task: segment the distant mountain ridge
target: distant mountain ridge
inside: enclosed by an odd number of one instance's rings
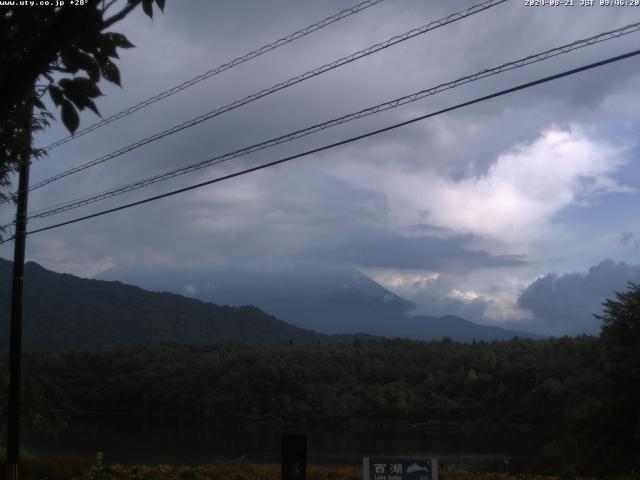
[[[438,340],[446,336],[458,341],[474,341],[508,340],[514,337],[535,338],[535,335],[491,326],[480,325],[451,315],[438,318],[427,316],[410,316],[415,304],[396,295],[355,269],[322,265],[300,265],[293,267],[285,267],[260,270],[236,267],[196,269],[164,268],[113,268],[99,274],[97,278],[122,281],[155,291],[169,291],[217,304],[240,305],[251,304],[291,324],[326,334],[343,334],[364,333],[377,336],[400,337],[422,340]]]
[[[323,343],[352,342],[357,338],[367,339],[367,336],[328,336],[287,324],[253,306],[232,307],[215,305],[171,293],[157,293],[117,282],[86,279],[50,271],[33,262],[28,262],[25,267],[24,340],[25,350],[56,351],[74,349],[118,347],[128,345],[148,345],[170,342],[185,344],[207,344],[225,341],[272,344],[289,342],[302,343]],[[0,323],[0,351],[8,348],[8,326],[12,262],[0,259],[0,313],[3,319]]]

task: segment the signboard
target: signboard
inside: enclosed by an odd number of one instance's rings
[[[435,458],[425,459],[389,458],[363,457],[363,480],[438,480],[437,461]]]

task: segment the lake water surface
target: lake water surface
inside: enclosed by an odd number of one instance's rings
[[[448,433],[396,429],[374,430],[307,429],[287,430],[266,427],[240,428],[235,426],[183,425],[172,422],[162,425],[133,421],[120,417],[113,418],[98,417],[75,420],[70,429],[59,434],[57,438],[48,438],[36,432],[25,432],[23,446],[35,454],[81,453],[94,457],[98,451],[104,452],[104,462],[109,463],[136,464],[155,464],[162,463],[190,465],[225,462],[279,463],[281,435],[286,432],[307,434],[309,465],[361,465],[362,457],[388,455],[437,457],[444,468],[486,471],[511,472],[524,471],[541,446],[548,440],[548,435],[529,433],[512,433],[462,432]]]

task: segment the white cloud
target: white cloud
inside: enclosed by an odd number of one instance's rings
[[[501,324],[505,322],[523,321],[533,318],[531,312],[518,307],[518,299],[526,283],[516,275],[504,275],[497,272],[476,272],[476,274],[456,274],[414,270],[378,269],[366,269],[365,273],[396,294],[415,303],[416,307],[414,314],[423,314],[437,316],[452,314],[474,321],[487,324]]]
[[[623,190],[610,175],[622,164],[620,149],[590,140],[579,131],[551,129],[543,133],[533,144],[519,146],[511,151],[501,155],[485,175],[456,182],[440,180],[436,183],[429,218],[437,225],[488,236],[520,240],[524,234],[530,236],[543,227],[562,209],[577,201],[590,198],[600,193]]]
[[[30,246],[38,253],[29,259],[40,263],[47,268],[57,271],[71,273],[83,277],[92,277],[97,273],[105,270],[115,265],[113,257],[109,255],[102,256],[97,258],[86,253],[80,255],[63,240],[58,238],[36,238]],[[8,254],[5,258],[11,258]]]
[[[191,284],[185,284],[183,287],[183,289],[187,294],[192,295],[192,296],[196,294],[197,290],[195,285]]]
[[[518,145],[500,155],[485,173],[456,180],[437,173],[430,166],[417,171],[400,171],[389,166],[358,165],[358,175],[348,166],[342,170],[355,182],[364,182],[375,187],[387,195],[393,216],[400,224],[425,223],[449,229],[459,234],[473,234],[489,240],[497,240],[521,247],[527,242],[535,241],[549,234],[555,216],[569,206],[587,204],[600,194],[630,191],[614,179],[615,172],[625,164],[626,149],[591,138],[579,127],[573,126],[565,130],[555,127],[545,130],[534,142]]]

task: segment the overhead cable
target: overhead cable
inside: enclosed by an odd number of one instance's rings
[[[29,231],[27,234],[32,234],[59,228],[65,226],[148,203],[165,198],[244,175],[250,173],[261,170],[293,160],[360,140],[389,131],[445,113],[535,86],[602,66],[640,55],[640,49],[624,54],[608,58],[604,60],[545,77],[465,102],[428,114],[417,117],[373,131],[337,142],[263,164],[237,172],[185,187],[141,200],[55,224]],[[9,238],[0,243],[5,243],[13,239]]]
[[[345,9],[320,21],[258,48],[244,55],[222,64],[178,85],[157,94],[93,124],[55,142],[45,147],[44,150],[49,151],[57,147],[105,126],[127,116],[163,99],[171,96],[202,81],[232,68],[292,42],[359,12],[386,0],[366,0],[350,8]]]
[[[640,31],[640,21],[617,29],[579,40],[494,67],[485,69],[473,74],[401,97],[352,113],[339,117],[246,147],[223,154],[214,156],[206,160],[149,177],[115,188],[35,211],[29,215],[29,219],[46,217],[91,204],[106,199],[110,198],[179,176],[223,163],[232,159],[306,136],[328,128],[340,125],[357,119],[401,106],[447,90],[491,76],[546,60],[582,48],[593,45],[628,34]]]
[[[120,156],[145,145],[201,123],[259,99],[337,68],[433,30],[491,8],[509,0],[487,0],[464,10],[451,14],[446,17],[423,26],[390,38],[383,42],[368,47],[329,63],[255,93],[182,123],[126,146],[88,162],[70,169],[41,181],[31,186],[29,190],[35,190],[60,179]]]

